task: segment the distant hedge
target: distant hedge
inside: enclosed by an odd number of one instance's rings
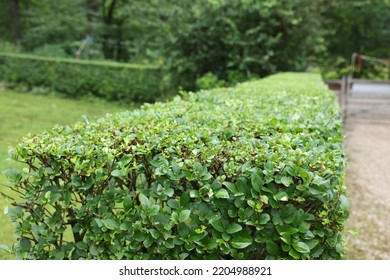
[[[147,101],[155,101],[168,92],[170,85],[168,72],[157,66],[151,65],[142,65],[82,60],[44,57],[22,54],[0,53],[0,80],[5,82],[10,86],[26,86],[30,89],[36,87],[45,87],[58,92],[63,93],[70,97],[93,96],[110,100],[117,100],[127,102],[138,101],[142,102]]]
[[[345,161],[342,143],[341,122],[338,106],[334,96],[316,74],[285,73],[273,76],[257,82],[248,82],[235,87],[190,93],[171,102],[148,105],[137,111],[111,115],[92,123],[78,123],[71,127],[59,127],[27,139],[9,150],[14,159],[25,164],[26,168],[5,171],[12,189],[22,197],[8,210],[16,229],[17,240],[13,249],[17,257],[23,259],[341,259],[344,255],[343,227],[348,215],[348,201],[345,195],[344,177]]]

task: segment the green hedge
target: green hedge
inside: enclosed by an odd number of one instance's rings
[[[22,197],[8,211],[16,227],[17,241],[13,248],[18,258],[27,259],[341,259],[344,254],[343,227],[348,215],[348,202],[343,184],[345,161],[342,144],[341,121],[336,99],[316,74],[285,73],[272,76],[260,81],[244,83],[235,87],[190,93],[171,102],[148,105],[139,110],[112,115],[93,123],[78,123],[71,127],[59,127],[25,140],[10,150],[13,158],[26,164],[26,168],[6,171],[12,189]]]
[[[140,65],[111,62],[105,62],[58,58],[54,58],[44,57],[22,54],[0,53],[0,80],[6,82],[10,87],[23,85],[30,89],[34,87],[44,87],[67,95],[71,97],[94,96],[110,100],[118,100],[126,102],[137,101],[135,102],[153,101],[157,100],[169,91],[169,77],[168,72],[159,67],[151,65]]]

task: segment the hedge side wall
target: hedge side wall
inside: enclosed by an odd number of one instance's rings
[[[27,164],[23,170],[12,169],[6,172],[12,188],[22,196],[9,213],[16,226],[18,239],[13,249],[19,258],[26,259],[341,259],[344,254],[343,227],[348,215],[348,201],[345,195],[344,176],[345,160],[342,143],[342,124],[336,99],[316,74],[285,73],[272,76],[260,81],[244,83],[233,88],[225,88],[188,94],[171,102],[148,105],[139,110],[108,116],[94,123],[78,123],[71,127],[59,127],[27,139],[10,150],[13,158]]]
[[[151,65],[144,65],[128,64],[112,62],[104,62],[69,59],[44,57],[22,54],[0,53],[0,79],[12,87],[23,85],[30,89],[36,87],[44,87],[67,95],[71,97],[93,96],[110,100],[118,100],[126,102],[135,102],[156,101],[170,90],[169,77],[168,73],[161,68]]]

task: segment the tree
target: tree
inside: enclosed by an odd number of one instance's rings
[[[320,62],[324,66],[328,78],[337,78],[343,73],[340,69],[345,69],[345,72],[349,71],[350,60],[352,53],[356,52],[376,57],[384,58],[389,57],[390,35],[390,0],[346,1],[334,1],[329,2],[323,6],[322,13],[326,30],[325,39],[327,51]],[[367,75],[376,70],[374,65],[368,65],[367,71],[362,75]],[[334,67],[336,61],[339,63]],[[384,67],[381,71],[386,71]]]
[[[20,21],[19,4],[19,0],[8,0],[9,5],[10,9],[11,19],[11,26],[13,41],[15,45],[19,45],[20,44],[21,36],[21,29],[20,31],[21,26]]]
[[[114,57],[114,46],[112,43],[112,37],[114,36],[113,32],[114,26],[113,28],[114,22],[114,13],[117,2],[116,0],[106,0],[102,2],[102,16],[104,24],[104,29],[102,37],[103,38],[102,47],[103,52],[106,59],[113,59]]]
[[[86,0],[86,8],[87,26],[87,34],[93,35],[95,21],[97,20],[97,15],[99,11],[99,6],[96,0]]]
[[[214,1],[192,1],[189,7],[183,7],[182,12],[179,16],[182,23],[173,29],[173,39],[169,45],[166,55],[172,66],[179,76],[192,83],[191,88],[197,78],[209,72],[214,74],[221,79],[228,79],[229,73],[234,73],[247,78],[253,75],[265,76],[278,71],[304,70],[321,50],[322,39],[321,23],[317,1],[295,0],[284,0],[280,1],[268,0],[263,1],[249,0],[230,1],[226,0]],[[188,5],[189,1],[184,1],[184,5]]]
[[[62,56],[73,56],[79,42],[85,36],[86,22],[84,0],[73,0],[63,1],[57,0],[49,1],[27,0],[19,0],[20,4],[20,13],[22,29],[20,42],[24,50],[29,52],[36,51],[42,54],[53,56],[61,55]]]

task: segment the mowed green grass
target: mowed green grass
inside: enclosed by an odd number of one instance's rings
[[[62,125],[70,124],[80,121],[84,121],[86,115],[90,121],[91,120],[104,116],[108,113],[113,113],[121,111],[134,109],[136,106],[132,104],[128,106],[104,102],[96,101],[66,99],[53,95],[40,95],[29,93],[20,93],[0,88],[0,189],[5,193],[10,194],[9,190],[5,187],[6,179],[1,172],[6,169],[18,166],[18,164],[8,159],[8,147],[13,144],[17,143],[20,139],[30,133],[35,134],[50,128],[57,124]],[[13,230],[9,217],[4,214],[4,208],[11,203],[1,195],[0,197],[0,243],[11,247],[14,241]],[[0,249],[0,259],[14,259],[14,256]]]

